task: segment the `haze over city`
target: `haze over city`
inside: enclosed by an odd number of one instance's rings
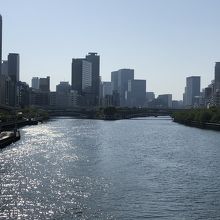
[[[214,63],[220,60],[220,32],[218,28],[220,20],[219,10],[220,2],[216,0],[197,0],[192,1],[168,0],[146,1],[142,0],[130,1],[123,0],[103,1],[99,0],[91,1],[30,1],[25,0],[17,1],[0,0],[0,12],[3,18],[3,60],[9,52],[18,52],[20,56],[20,79],[30,84],[32,76],[51,76],[51,89],[55,91],[55,86],[61,81],[71,81],[71,58],[82,57],[90,51],[98,52],[100,56],[100,74],[103,80],[110,80],[111,72],[123,68],[134,68],[136,79],[147,79],[147,91],[153,91],[157,94],[172,93],[174,99],[182,99],[186,76],[201,75],[201,88],[208,85],[213,78],[214,70]]]

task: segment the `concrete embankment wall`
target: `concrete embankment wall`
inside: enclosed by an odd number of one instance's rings
[[[12,129],[16,127],[19,127],[17,128],[22,127],[28,125],[30,125],[30,121],[24,120],[21,120],[17,121],[16,122],[14,121],[10,122],[0,123],[0,126],[1,130],[8,130]]]

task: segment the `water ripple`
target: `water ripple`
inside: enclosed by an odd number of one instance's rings
[[[170,219],[211,219],[220,219],[220,162],[219,133],[181,126],[168,120],[127,120],[110,122],[91,120],[63,119],[57,119],[41,125],[26,127],[21,130],[22,140],[0,151],[0,175],[1,179],[0,186],[0,219]]]

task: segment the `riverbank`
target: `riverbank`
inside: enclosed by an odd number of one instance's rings
[[[213,130],[220,131],[220,124],[218,123],[207,123],[203,122],[191,121],[179,121],[174,119],[173,121],[177,123],[192,127],[194,127],[202,129],[208,129]]]
[[[41,123],[49,119],[47,116],[47,118],[43,118],[41,117],[39,118],[24,119],[9,121],[0,123],[0,126],[1,130],[7,130],[14,129],[15,127],[19,128],[29,125],[37,125],[40,121]]]
[[[41,109],[33,108],[29,107],[31,108],[19,109],[11,111],[1,110],[0,113],[0,131],[2,130],[6,130],[22,127],[28,125],[35,125],[39,123],[37,122],[41,122],[49,119],[49,116],[47,111]]]
[[[0,149],[5,147],[19,140],[20,140],[20,132],[19,130],[15,130],[13,131],[5,131],[0,133]]]
[[[208,129],[220,131],[220,109],[215,107],[208,109],[189,109],[179,112],[174,113],[172,117],[173,117],[173,121],[178,123],[193,127],[195,127],[203,129]]]
[[[0,124],[0,148],[3,148],[19,140],[20,140],[20,134],[19,130],[16,129],[19,128],[26,126],[34,125],[38,125],[39,122],[43,123],[42,122],[47,120],[50,118],[36,118],[38,119],[34,119],[24,120],[24,119],[16,121],[12,121],[1,123]]]

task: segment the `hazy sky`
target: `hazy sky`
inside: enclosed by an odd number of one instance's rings
[[[201,75],[202,87],[207,86],[214,77],[214,65],[216,61],[220,61],[220,0],[77,0],[0,0],[0,12],[3,18],[3,59],[6,59],[8,53],[15,52],[20,54],[20,79],[30,84],[32,76],[51,76],[51,89],[55,90],[55,85],[64,80],[71,81],[71,58],[83,57],[89,52],[99,52],[101,59],[101,75],[103,80],[110,80],[111,71],[123,68],[134,68],[136,79],[147,79],[147,91],[153,91],[157,94],[172,93],[174,99],[182,99],[185,83],[185,77],[193,75]]]

